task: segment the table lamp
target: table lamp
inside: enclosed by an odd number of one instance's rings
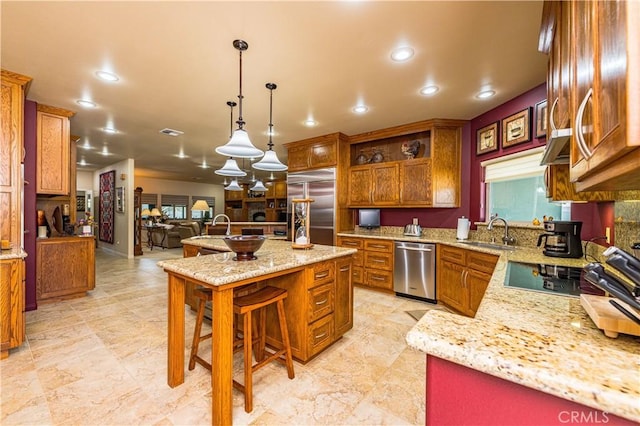
[[[156,222],[158,221],[158,218],[162,216],[162,214],[159,210],[158,208],[153,208],[150,213],[150,215],[154,217]]]
[[[201,233],[204,227],[204,223],[207,218],[206,216],[207,214],[210,210],[210,208],[206,200],[200,199],[195,202],[192,207],[191,210],[206,212],[202,214],[200,224]]]

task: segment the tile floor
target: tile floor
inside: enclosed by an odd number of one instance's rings
[[[26,343],[10,352],[10,357],[0,362],[1,388],[0,424],[5,425],[211,425],[210,392],[210,377],[205,369],[197,365],[194,371],[186,371],[184,385],[171,389],[166,383],[166,274],[155,264],[159,259],[182,256],[181,249],[161,251],[157,249],[134,259],[126,259],[98,250],[96,254],[97,288],[86,297],[50,304],[41,304],[37,310],[26,313]],[[416,321],[405,311],[440,307],[359,288],[355,288],[354,328],[316,359],[305,365],[295,362],[295,379],[288,380],[285,367],[274,363],[254,374],[254,411],[249,414],[244,412],[242,395],[234,390],[234,420],[235,424],[294,425],[328,424],[339,425],[424,425],[425,409],[425,355],[407,346],[403,337]],[[189,348],[195,313],[186,310],[186,348]],[[241,378],[241,354],[237,353],[235,374]],[[206,354],[211,348],[205,344],[201,350]]]

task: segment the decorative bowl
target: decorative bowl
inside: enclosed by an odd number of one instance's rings
[[[223,240],[228,247],[237,255],[233,260],[242,261],[254,260],[258,258],[253,254],[260,249],[266,239],[266,236],[256,235],[236,235],[225,237]]]

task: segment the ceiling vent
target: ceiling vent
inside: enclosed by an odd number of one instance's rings
[[[171,136],[179,136],[183,134],[184,134],[184,132],[168,128],[163,128],[165,129],[160,130],[160,133]]]

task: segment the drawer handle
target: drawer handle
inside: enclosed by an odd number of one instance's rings
[[[358,244],[359,243],[347,241],[343,241],[343,245],[346,246],[357,246]]]
[[[315,339],[319,339],[323,338],[327,336],[327,332],[323,333],[319,335],[317,335],[316,334]]]
[[[379,281],[385,281],[385,277],[373,276],[371,276],[371,279]]]
[[[328,302],[328,298],[325,298],[323,301],[315,302],[316,305],[322,305]]]
[[[369,259],[373,262],[380,263],[385,263],[386,261],[382,259]]]
[[[377,248],[387,248],[387,246],[386,245],[372,244],[371,243],[370,247]]]
[[[584,112],[587,103],[592,94],[594,89],[590,88],[580,105],[576,114],[575,124],[576,130],[576,139],[578,148],[581,154],[586,161],[593,155],[589,148],[584,138],[584,133],[582,127]]]
[[[315,274],[315,279],[319,279],[327,277],[330,274],[328,273],[330,272],[326,271],[322,273]]]
[[[350,268],[350,266],[343,266],[345,267],[341,267],[339,271],[341,272],[345,272],[349,270]]]
[[[556,108],[559,101],[559,97],[556,97],[556,98],[552,104],[550,109],[549,112],[549,121],[550,129],[553,130],[557,130],[554,119],[555,109]]]

